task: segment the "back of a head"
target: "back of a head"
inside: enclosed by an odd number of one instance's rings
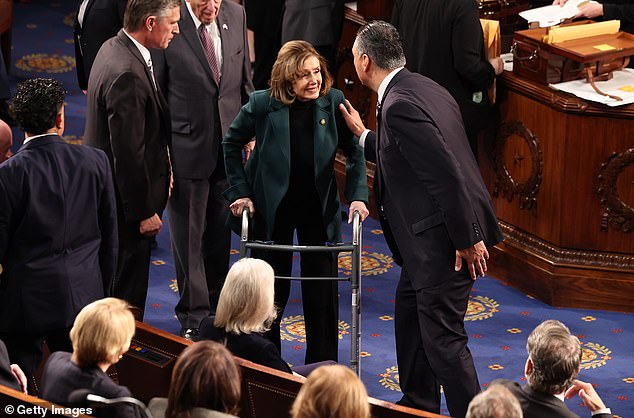
[[[466,418],[523,418],[523,413],[519,402],[515,396],[505,387],[498,384],[494,384],[485,391],[480,393],[473,398],[469,405]]]
[[[181,3],[180,0],[128,0],[124,15],[124,28],[129,33],[135,32],[141,30],[146,22],[146,19],[150,16],[155,16],[160,19],[168,14],[170,10],[175,7],[179,7]]]
[[[18,84],[16,95],[12,101],[11,110],[13,117],[22,129],[32,135],[38,135],[46,133],[48,130],[56,126],[57,115],[61,110],[64,102],[65,92],[60,82],[54,79],[37,78],[30,79]]]
[[[359,28],[353,47],[359,55],[366,54],[379,68],[390,71],[394,69],[405,65],[405,58],[399,33],[395,27],[388,23],[383,21],[373,21]]]
[[[543,322],[532,331],[528,338],[527,345],[527,351],[534,370],[526,376],[528,384],[532,389],[542,392],[553,394],[559,394],[566,390],[576,378],[579,370],[582,355],[580,342],[577,337],[572,335],[567,327],[561,322],[554,320],[548,320]]]
[[[275,317],[274,298],[274,272],[271,266],[263,260],[251,258],[244,258],[234,263],[228,273],[220,293],[214,325],[236,334],[258,332],[264,332]]]
[[[310,373],[299,392],[291,410],[291,418],[370,418],[370,411],[368,397],[365,387],[359,379],[349,368],[339,365],[321,366]]]
[[[211,341],[200,341],[186,348],[179,357],[173,369],[172,379],[168,396],[168,404],[165,415],[166,418],[175,418],[189,416],[192,409],[196,407],[237,415],[239,408],[241,379],[239,370],[230,352],[221,344]]]
[[[83,308],[77,316],[70,332],[70,337],[73,347],[73,356],[79,366],[94,366],[100,363],[114,364],[129,348],[131,339],[135,331],[135,325],[134,318],[126,302],[115,298],[105,298],[91,303]]]

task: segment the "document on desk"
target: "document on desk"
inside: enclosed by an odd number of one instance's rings
[[[576,80],[555,84],[549,84],[552,88],[572,94],[580,98],[587,100],[604,104],[611,107],[621,106],[634,103],[634,69],[626,69],[613,72],[613,79],[606,81],[596,81],[595,84],[603,92],[622,98],[622,101],[618,101],[612,98],[598,94],[585,79]]]
[[[570,19],[576,15],[578,11],[578,7],[588,2],[588,0],[568,0],[563,6],[555,5],[551,5],[527,10],[519,13],[519,15],[530,23],[537,22],[539,23],[539,27],[549,27],[559,24],[566,19]]]

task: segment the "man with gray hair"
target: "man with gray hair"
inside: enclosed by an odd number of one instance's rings
[[[569,329],[562,323],[556,320],[546,320],[536,327],[528,337],[527,346],[528,357],[525,366],[526,386],[521,386],[516,382],[500,379],[493,381],[492,384],[501,384],[508,388],[519,400],[522,407],[525,418],[579,418],[579,416],[568,409],[564,402],[564,398],[571,398],[578,393],[587,408],[591,410],[593,418],[612,418],[611,411],[605,405],[590,383],[583,382],[577,379],[580,368],[582,354],[581,345],[578,338],[570,333]]]
[[[469,403],[480,389],[464,326],[464,318],[473,281],[487,271],[488,247],[502,240],[491,201],[468,143],[459,109],[455,101],[447,91],[432,80],[403,68],[405,60],[398,32],[389,23],[374,21],[360,28],[352,49],[356,71],[362,83],[378,93],[377,133],[366,131],[358,114],[348,103],[340,108],[351,131],[360,137],[367,159],[376,163],[377,185],[374,190],[379,209],[387,222],[383,227],[390,228],[403,261],[402,272],[396,292],[395,327],[397,358],[403,397],[398,403],[438,413],[440,409],[440,386],[444,391],[449,411],[453,417],[464,417]]]
[[[466,418],[523,418],[522,409],[516,397],[505,387],[499,384],[489,385],[487,390],[476,395],[470,403],[466,416]]]
[[[84,139],[87,144],[105,151],[113,168],[116,190],[118,219],[119,249],[113,295],[143,310],[145,305],[148,282],[150,256],[152,237],[158,234],[162,226],[161,215],[167,202],[170,174],[170,165],[168,149],[171,134],[170,117],[166,102],[156,84],[149,48],[166,48],[175,34],[179,34],[180,0],[129,0],[124,16],[124,28],[114,37],[104,43],[96,56],[90,75],[88,85],[86,124]]]

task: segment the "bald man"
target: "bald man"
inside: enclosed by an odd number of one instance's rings
[[[12,143],[12,133],[11,129],[8,124],[1,120],[0,121],[0,163],[6,161],[12,154],[10,150]]]

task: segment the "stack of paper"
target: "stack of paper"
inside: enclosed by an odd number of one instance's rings
[[[634,103],[634,69],[626,69],[618,71],[614,71],[612,80],[605,81],[596,81],[595,84],[603,92],[617,96],[624,100],[618,101],[612,98],[598,94],[586,80],[582,79],[555,84],[549,84],[552,88],[573,94],[580,98],[604,104],[613,107]]]
[[[546,6],[520,12],[519,15],[525,19],[530,23],[536,22],[539,23],[539,27],[548,27],[559,24],[563,21],[574,17],[579,12],[578,7],[588,2],[588,0],[568,0],[563,6],[555,5]]]

